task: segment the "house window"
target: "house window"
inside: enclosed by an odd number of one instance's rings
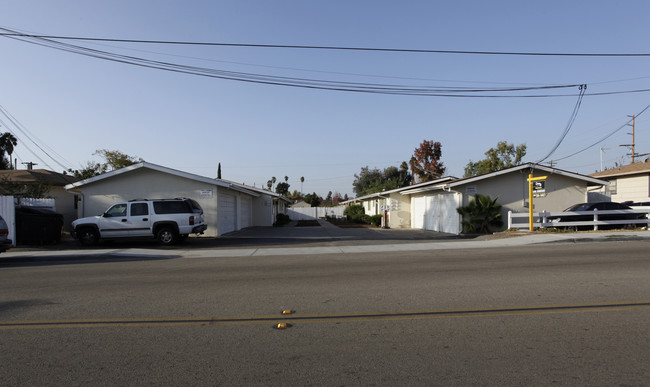
[[[616,194],[617,194],[617,180],[609,180],[610,184],[607,187],[607,193],[611,195]]]

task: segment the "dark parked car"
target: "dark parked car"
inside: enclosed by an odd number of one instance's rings
[[[624,204],[613,202],[597,202],[595,203],[582,203],[576,204],[564,210],[564,212],[576,212],[589,211],[593,212],[596,208],[598,211],[621,210],[631,210],[632,208]],[[584,222],[593,221],[594,218],[592,214],[587,214],[583,215],[570,215],[550,216],[546,219],[552,223],[564,222]],[[622,214],[604,214],[598,216],[598,220],[633,220],[646,218],[644,214],[624,213]],[[614,225],[599,226],[599,228],[619,228],[633,226],[633,224],[628,225],[624,224]],[[594,228],[591,226],[566,226],[572,228],[577,228],[587,229]],[[558,225],[558,227],[562,227],[560,223]]]
[[[8,226],[4,219],[0,216],[0,252],[3,252],[9,249],[12,245],[12,240],[8,239],[9,229],[8,231]]]

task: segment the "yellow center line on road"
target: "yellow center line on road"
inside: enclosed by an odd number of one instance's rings
[[[650,309],[650,301],[638,301],[634,302],[582,304],[576,305],[554,305],[498,308],[412,311],[349,314],[291,315],[257,316],[225,317],[151,318],[117,318],[95,319],[45,320],[21,321],[0,321],[0,330],[41,329],[128,327],[187,326],[216,325],[236,325],[271,324],[281,322],[301,323],[388,320],[475,317],[484,317],[547,314],[590,312],[619,311],[638,309]]]

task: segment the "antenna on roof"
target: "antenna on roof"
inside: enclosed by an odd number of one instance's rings
[[[22,164],[28,165],[27,166],[27,170],[33,170],[33,166],[39,164],[32,162],[23,162]]]

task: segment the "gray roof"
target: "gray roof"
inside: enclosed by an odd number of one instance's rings
[[[280,195],[267,191],[265,191],[252,187],[245,186],[245,185],[212,178],[205,177],[146,162],[141,162],[116,170],[112,171],[90,178],[79,181],[65,186],[65,190],[70,190],[100,181],[111,178],[139,169],[149,169],[192,180],[197,181],[216,186],[230,189],[256,197],[263,195],[275,197],[279,197]]]
[[[520,165],[498,171],[471,177],[457,179],[447,183],[438,184],[433,186],[418,188],[414,188],[401,192],[402,194],[407,195],[428,191],[436,190],[447,189],[472,183],[510,173],[527,169],[539,171],[543,171],[550,174],[556,174],[580,180],[585,181],[590,185],[609,185],[609,182],[584,175],[555,168],[548,167],[533,163],[525,163]]]

